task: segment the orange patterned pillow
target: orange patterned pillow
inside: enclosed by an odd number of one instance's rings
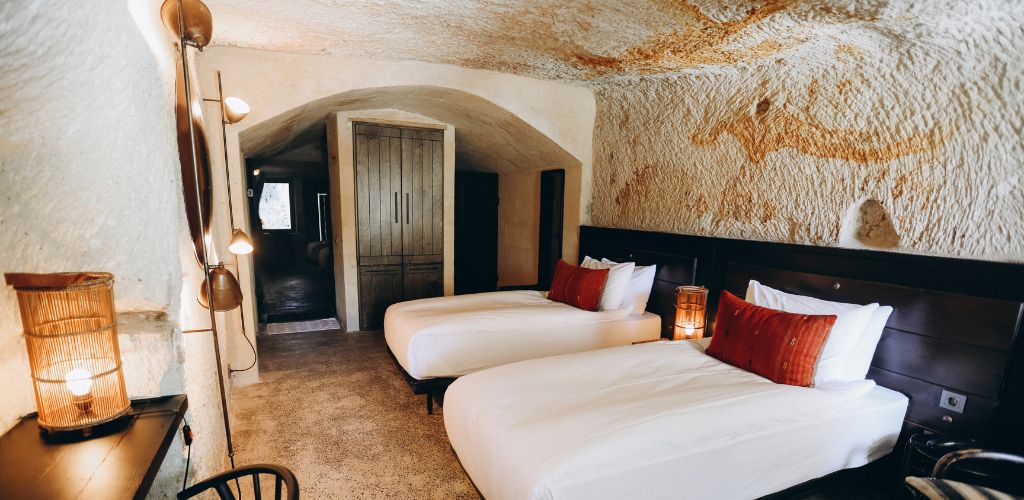
[[[548,296],[550,300],[560,302],[588,311],[598,311],[600,301],[610,269],[589,269],[571,265],[560,259],[556,265],[551,287]]]
[[[836,320],[836,315],[811,315],[788,313],[755,305],[738,298],[724,290],[720,297],[712,339],[706,353],[722,361],[764,377],[777,383],[799,386],[808,386],[812,384],[816,364],[832,326]]]

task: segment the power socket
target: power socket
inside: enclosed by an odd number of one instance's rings
[[[963,414],[966,403],[967,396],[946,390],[943,390],[940,397],[939,406],[942,408]]]

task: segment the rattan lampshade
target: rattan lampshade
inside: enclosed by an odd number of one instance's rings
[[[677,288],[676,303],[676,316],[674,334],[674,340],[704,338],[705,328],[707,298],[708,290],[701,286],[681,286]]]
[[[130,408],[121,367],[113,299],[113,276],[108,273],[78,273],[34,274],[13,273],[5,275],[7,283],[16,289],[29,358],[37,405],[39,426],[49,430],[58,431],[82,429],[110,421],[126,413]]]

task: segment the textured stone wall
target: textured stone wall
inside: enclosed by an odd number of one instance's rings
[[[3,65],[0,81],[0,186],[4,186],[0,214],[0,268],[5,272],[109,271],[115,274],[116,305],[120,312],[149,311],[175,315],[181,273],[167,266],[178,262],[177,223],[180,199],[173,117],[166,109],[172,97],[170,84],[159,77],[155,61],[124,5],[107,4],[84,10],[72,4],[58,6],[45,1],[16,1],[0,5],[0,16],[5,24],[0,36]],[[3,398],[0,428],[7,429],[17,417],[35,409],[14,290],[5,286],[0,291],[0,378],[9,382]],[[147,329],[145,320],[127,322],[128,328]]]
[[[984,4],[954,25],[905,26],[913,35],[848,30],[829,36],[807,37],[790,50],[746,55],[744,60],[710,60],[718,66],[693,66],[672,76],[639,76],[595,83],[598,111],[594,133],[594,178],[591,220],[596,225],[830,246],[859,246],[972,258],[1024,261],[1024,186],[1022,182],[1024,91],[1024,8],[984,10]]]
[[[193,474],[207,475],[222,469],[225,459],[223,437],[218,442],[219,410],[211,348],[181,336],[183,267],[188,263],[180,178],[173,112],[173,68],[168,55],[153,52],[171,50],[155,16],[158,0],[89,3],[19,0],[0,2],[0,162],[0,272],[108,271],[114,273],[120,347],[129,397],[144,397],[188,392],[191,402],[190,418],[197,433],[199,448],[193,452]],[[0,404],[0,432],[5,432],[23,415],[36,410],[15,294],[9,286],[0,287],[0,381],[4,381]],[[180,483],[184,465],[184,448],[171,448],[152,498],[172,498]],[[146,12],[143,21],[132,14]]]
[[[499,174],[498,239],[498,286],[523,285],[537,284],[540,204],[540,170],[529,170],[520,172],[506,172]]]

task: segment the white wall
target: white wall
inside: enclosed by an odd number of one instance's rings
[[[139,397],[188,392],[191,404],[190,420],[199,438],[193,454],[193,474],[204,475],[220,470],[225,462],[223,437],[219,438],[219,402],[214,399],[217,378],[192,339],[181,337],[183,267],[186,238],[174,120],[173,72],[165,36],[159,32],[155,14],[159,1],[89,3],[16,0],[0,4],[0,139],[0,272],[111,271],[114,275],[122,356],[129,396]],[[22,331],[13,289],[0,287],[0,379],[5,383],[0,401],[0,431],[7,431],[21,416],[35,410]],[[153,497],[170,497],[180,483],[184,460],[182,447],[172,448]]]

